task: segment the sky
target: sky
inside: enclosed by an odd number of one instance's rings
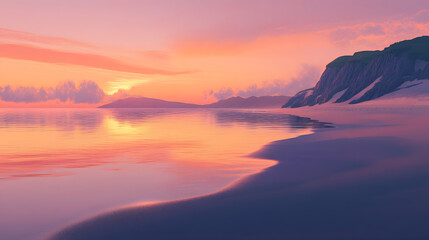
[[[381,49],[395,42],[429,34],[429,0],[396,1],[392,0],[325,0],[205,0],[139,0],[69,1],[47,0],[0,0],[0,107],[91,107],[120,98],[131,96],[140,96],[192,103],[202,104],[233,96],[292,95],[300,90],[311,87],[316,83],[327,63],[342,55],[350,55],[357,51]]]

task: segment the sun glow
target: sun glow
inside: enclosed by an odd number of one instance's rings
[[[131,79],[121,78],[107,83],[108,87],[107,93],[109,94],[113,94],[120,90],[124,90],[127,91],[131,89],[132,87],[143,84],[149,82],[149,80],[147,79],[138,78],[136,79]]]

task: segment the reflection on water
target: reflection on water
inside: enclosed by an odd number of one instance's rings
[[[118,110],[96,109],[1,109],[0,117],[0,239],[38,239],[63,225],[102,211],[124,205],[145,202],[170,200],[206,194],[222,188],[243,175],[256,172],[273,164],[273,162],[245,157],[271,141],[288,138],[310,133],[314,128],[327,127],[324,123],[289,115],[245,111],[190,109],[122,109]]]
[[[274,113],[260,112],[253,112],[231,111],[220,111],[215,113],[218,124],[230,125],[233,123],[237,122],[245,124],[249,126],[262,127],[268,127],[291,128],[299,128],[303,129],[308,128],[321,128],[332,127],[327,123],[321,122],[308,118],[291,115]]]

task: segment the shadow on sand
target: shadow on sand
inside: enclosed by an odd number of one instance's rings
[[[210,195],[149,206],[131,207],[107,213],[70,226],[56,233],[51,239],[65,240],[70,239],[88,240],[101,239],[196,239],[200,240],[221,239],[399,239],[429,239],[429,230],[427,226],[429,215],[427,204],[429,200],[429,140],[423,136],[429,134],[425,121],[422,120],[412,126],[408,123],[368,128],[364,126],[351,128],[343,127],[319,130],[314,134],[272,143],[253,155],[255,157],[278,160],[278,164],[267,169],[260,173],[246,178],[227,190]],[[220,116],[220,120],[226,116]]]

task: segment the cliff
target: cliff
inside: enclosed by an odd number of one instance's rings
[[[336,59],[327,65],[320,79],[314,88],[301,91],[291,98],[283,107],[294,107],[311,106],[328,102],[354,104],[375,99],[398,90],[405,82],[423,79],[429,79],[429,36],[423,36],[413,39],[395,43],[381,51],[367,51],[357,52],[351,56],[343,56]]]

